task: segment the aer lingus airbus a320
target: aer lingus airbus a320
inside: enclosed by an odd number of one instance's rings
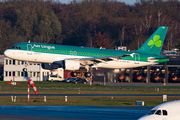
[[[150,37],[138,50],[134,51],[123,51],[107,49],[90,48],[86,47],[69,46],[63,45],[50,44],[36,43],[26,42],[28,43],[19,43],[14,45],[10,48],[6,50],[5,49],[4,55],[10,58],[18,60],[34,62],[38,62],[42,63],[42,68],[47,69],[56,69],[60,67],[64,68],[64,70],[71,70],[73,71],[71,75],[76,77],[77,73],[75,71],[80,69],[80,67],[85,67],[88,71],[90,67],[91,68],[109,68],[116,69],[127,68],[131,68],[150,65],[168,61],[167,57],[161,56],[160,55],[160,54],[164,41],[168,27],[164,26],[160,26]],[[91,76],[90,72],[85,72],[85,76],[87,77]]]

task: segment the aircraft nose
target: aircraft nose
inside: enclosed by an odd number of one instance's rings
[[[5,49],[4,54],[6,57],[10,57],[12,53],[10,50],[6,50]]]

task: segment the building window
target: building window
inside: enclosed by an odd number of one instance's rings
[[[14,59],[13,61],[13,65],[15,65],[16,61]]]
[[[20,77],[20,71],[17,71],[17,76]]]
[[[20,65],[20,61],[18,61],[18,65]]]
[[[32,72],[29,72],[29,77],[32,77]]]
[[[35,73],[34,71],[33,76],[36,77],[36,72]]]
[[[21,64],[24,65],[24,61],[21,61]]]
[[[21,72],[21,76],[24,77],[24,72]]]
[[[47,75],[47,73],[45,72],[43,72],[43,77]]]
[[[8,65],[8,60],[6,58],[6,65]]]
[[[8,76],[8,72],[6,70],[5,72],[5,76]]]
[[[37,77],[40,77],[40,72],[37,72]]]
[[[13,76],[15,76],[15,71],[13,71]]]
[[[9,76],[11,76],[11,70],[9,73]]]
[[[21,76],[24,77],[28,77],[28,73],[26,72],[21,72]]]
[[[11,60],[9,60],[9,65],[11,65]]]
[[[26,78],[27,76],[28,78],[28,72],[24,72]]]

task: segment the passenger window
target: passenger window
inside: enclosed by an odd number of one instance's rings
[[[166,110],[161,111],[163,112],[163,115],[168,115]]]
[[[155,114],[157,115],[161,115],[161,110],[157,110]]]

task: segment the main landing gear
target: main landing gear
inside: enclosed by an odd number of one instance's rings
[[[71,76],[73,77],[77,77],[78,73],[79,72],[71,72]],[[85,72],[84,75],[86,77],[91,77],[91,73],[89,72]]]

